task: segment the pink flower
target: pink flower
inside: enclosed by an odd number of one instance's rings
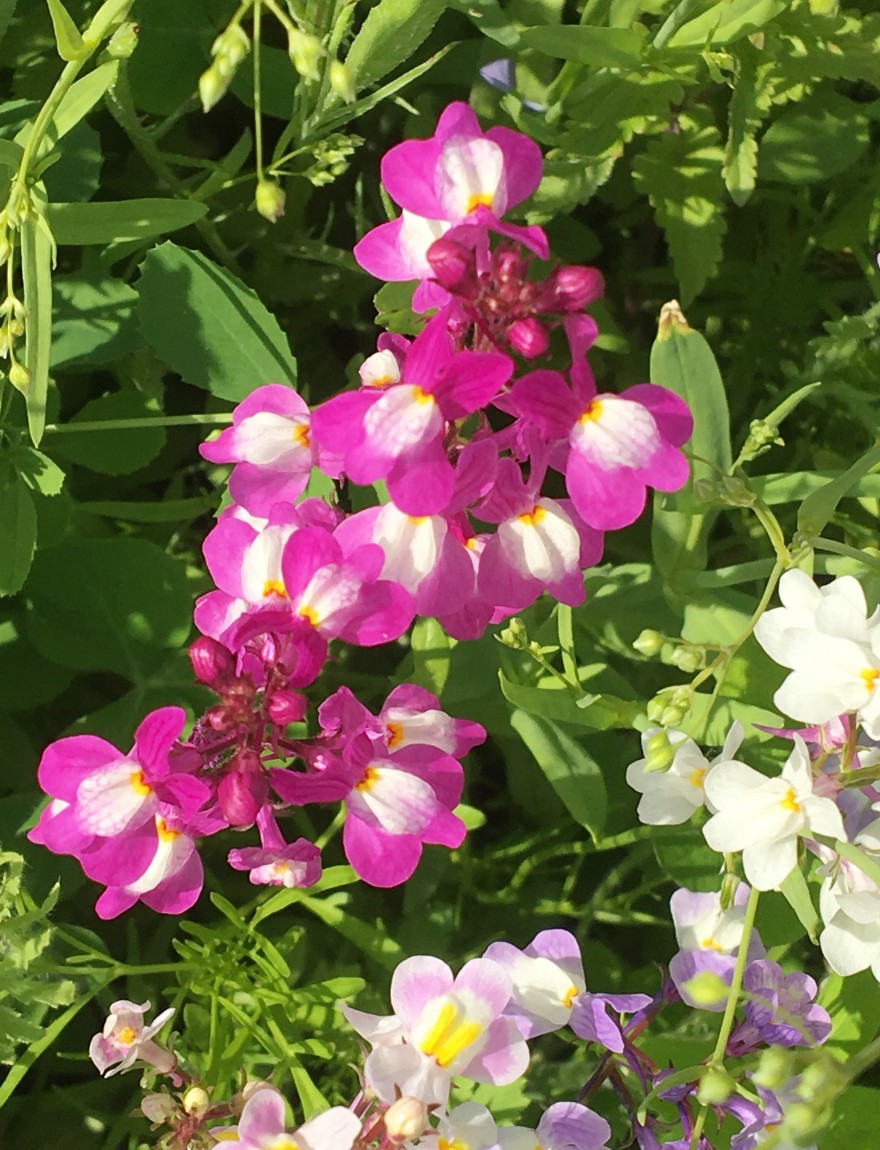
[[[321,876],[320,851],[314,844],[301,837],[289,844],[285,841],[277,825],[271,806],[265,805],[257,816],[257,825],[260,833],[261,848],[232,849],[228,855],[228,863],[235,870],[250,870],[250,883],[300,888],[313,886]]]
[[[175,1013],[174,1008],[165,1009],[151,1024],[145,1026],[143,1022],[145,1012],[150,1009],[150,1001],[139,1005],[127,1000],[120,1000],[111,1004],[110,1013],[101,1032],[92,1038],[89,1048],[89,1056],[101,1074],[106,1078],[131,1068],[138,1061],[151,1066],[160,1073],[167,1074],[172,1071],[177,1061],[175,1055],[151,1040]]]
[[[312,1118],[290,1134],[286,1132],[284,1099],[278,1090],[267,1084],[254,1091],[245,1104],[237,1126],[216,1127],[210,1132],[222,1143],[230,1141],[241,1150],[282,1150],[286,1147],[296,1147],[300,1150],[350,1150],[361,1131],[361,1121],[349,1110],[342,1107],[334,1107]]]

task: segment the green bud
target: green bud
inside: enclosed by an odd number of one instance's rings
[[[768,1089],[775,1090],[789,1081],[793,1074],[793,1063],[792,1056],[789,1050],[781,1047],[770,1047],[762,1052],[758,1065],[753,1074],[753,1080],[756,1085]]]
[[[675,752],[669,741],[668,730],[660,729],[650,736],[645,743],[645,773],[657,773],[665,771],[672,764]]]
[[[725,502],[732,506],[747,507],[754,505],[757,495],[742,478],[735,476],[725,476],[722,480],[720,486],[720,493]]]
[[[790,1135],[799,1141],[812,1140],[812,1136],[826,1123],[821,1112],[805,1102],[797,1102],[788,1107],[785,1112],[783,1127],[785,1134]]]
[[[200,1086],[195,1085],[189,1088],[184,1095],[182,1101],[183,1108],[186,1113],[201,1118],[208,1110],[210,1104],[210,1100],[206,1091]]]
[[[205,112],[210,111],[224,95],[228,88],[231,76],[223,76],[215,65],[211,65],[199,78],[198,87],[200,99]]]
[[[698,1101],[703,1105],[720,1105],[727,1101],[736,1088],[736,1083],[729,1073],[721,1066],[710,1067],[706,1069],[701,1079],[696,1093]]]
[[[231,76],[250,51],[250,41],[248,36],[241,25],[236,23],[228,26],[215,40],[211,49],[216,65],[223,75]]]
[[[689,685],[681,685],[671,690],[670,700],[672,705],[682,708],[686,712],[690,707],[692,702],[693,690]]]
[[[653,723],[659,723],[661,715],[668,705],[668,697],[659,694],[647,702],[646,709],[646,713],[649,720]]]
[[[286,199],[285,192],[277,182],[272,180],[262,179],[257,184],[255,195],[255,205],[260,215],[274,224],[284,213]]]
[[[13,361],[8,371],[8,378],[11,385],[24,394],[26,393],[30,383],[31,377],[30,373],[26,367],[17,361]]]
[[[685,717],[686,709],[674,704],[666,707],[662,712],[659,720],[664,727],[677,727]]]
[[[301,32],[293,28],[288,34],[288,53],[296,71],[304,78],[310,80],[316,80],[320,79],[317,63],[323,51],[320,42],[314,37]]]
[[[702,652],[694,647],[682,645],[673,648],[669,656],[669,662],[686,673],[692,673],[699,669],[704,660]]]
[[[353,74],[347,65],[337,60],[332,60],[329,66],[328,76],[331,89],[346,103],[351,103],[355,101],[356,97]]]
[[[663,642],[662,636],[655,630],[643,629],[634,641],[632,645],[635,650],[648,657],[654,657],[659,653]]]
[[[683,984],[689,998],[698,1006],[713,1006],[721,999],[726,999],[730,988],[718,975],[708,971],[703,971],[696,974]]]
[[[138,25],[127,20],[117,28],[107,45],[105,50],[108,56],[114,59],[127,59],[131,57],[138,43]]]
[[[693,492],[694,498],[697,502],[708,503],[717,502],[719,495],[719,491],[718,484],[713,480],[704,478],[700,478],[693,483]]]

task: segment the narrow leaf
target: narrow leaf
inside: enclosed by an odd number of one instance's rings
[[[363,90],[409,59],[428,36],[447,5],[446,0],[382,0],[370,11],[351,45],[345,63],[352,72],[357,91]]]
[[[57,243],[81,246],[150,239],[190,225],[203,218],[207,212],[207,205],[193,200],[162,199],[156,198],[109,202],[48,204],[46,213]]]
[[[22,587],[30,569],[36,547],[37,523],[33,499],[22,479],[16,475],[15,480],[0,491],[0,597],[14,594]]]
[[[60,57],[67,62],[83,59],[89,52],[77,27],[61,0],[47,0],[55,35],[57,49]]]
[[[819,918],[812,901],[806,879],[800,868],[796,867],[779,887],[781,892],[795,913],[813,943],[817,943],[816,929],[819,923]]]
[[[845,497],[862,477],[880,463],[880,446],[876,446],[867,452],[851,467],[839,477],[827,483],[817,491],[807,497],[799,509],[797,521],[798,530],[808,537],[818,536],[832,517],[841,499]]]
[[[560,26],[544,25],[525,29],[521,36],[527,46],[555,58],[582,63],[595,68],[605,67],[630,70],[640,67],[647,29],[637,23],[633,28],[611,28],[587,26]]]

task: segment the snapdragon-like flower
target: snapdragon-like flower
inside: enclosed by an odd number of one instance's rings
[[[795,745],[779,778],[770,778],[735,760],[723,763],[713,770],[706,782],[706,796],[717,812],[702,828],[711,849],[721,852],[742,851],[745,874],[752,886],[763,891],[778,888],[797,864],[797,839],[801,832],[810,831],[843,839],[845,835],[841,814],[832,800],[814,795],[810,755],[803,740],[795,735]]]
[[[868,616],[864,593],[858,581],[846,575],[819,589],[805,573],[795,569],[785,572],[778,583],[782,607],[765,612],[755,627],[755,637],[774,661],[792,670],[774,696],[775,705],[785,714],[809,723],[824,724],[845,712],[855,712],[871,738],[880,738],[880,611]]]
[[[744,1020],[732,1032],[727,1045],[727,1054],[736,1057],[754,1049],[761,1043],[782,1047],[821,1045],[831,1033],[831,1020],[826,1010],[814,1001],[818,986],[810,976],[797,971],[786,975],[777,963],[763,959],[749,963],[744,975],[743,986],[745,993]]]
[[[529,1051],[513,1020],[502,1016],[512,991],[508,975],[496,964],[485,959],[470,960],[455,977],[446,963],[429,956],[416,956],[403,961],[392,976],[391,1001],[395,1014],[384,1018],[342,1008],[351,1025],[374,1045],[365,1065],[365,1081],[381,1100],[389,1103],[402,1093],[430,1104],[445,1104],[453,1077],[460,1076],[476,1081],[504,1085],[514,1081],[527,1070]]]
[[[729,984],[736,964],[736,957],[742,944],[743,925],[749,890],[745,884],[740,884],[735,891],[731,905],[724,908],[719,894],[714,892],[696,892],[680,889],[672,894],[670,905],[679,951],[669,963],[669,974],[682,1000],[691,1006],[715,1011],[724,1009],[728,998],[724,994],[715,1002],[694,1001],[687,986],[695,976],[707,972]],[[754,929],[748,942],[749,956],[753,961],[764,957],[764,948],[757,933]]]
[[[266,804],[257,815],[256,821],[262,846],[229,850],[228,864],[235,870],[248,870],[250,882],[258,885],[262,884],[292,888],[304,888],[314,885],[320,878],[322,873],[320,851],[314,844],[302,837],[288,844],[277,825],[271,806]]]
[[[852,862],[824,847],[819,847],[816,852],[826,861],[819,871],[824,877],[819,899],[820,912],[825,925],[819,939],[822,953],[832,970],[845,977],[870,967],[876,979],[880,980],[880,888]],[[854,835],[853,842],[874,865],[880,862],[880,820],[875,820]]]
[[[603,1118],[579,1103],[571,1102],[560,1102],[552,1105],[543,1114],[536,1129],[521,1127],[499,1127],[498,1132],[500,1150],[607,1150],[606,1144],[611,1134],[611,1128]]]
[[[227,1142],[234,1143],[238,1150],[335,1150],[350,1150],[361,1131],[361,1122],[351,1111],[343,1107],[333,1107],[310,1119],[292,1132],[286,1131],[284,1098],[278,1090],[268,1084],[253,1092],[246,1102],[237,1125],[212,1128],[211,1133],[222,1145]]]
[[[730,729],[721,752],[711,760],[706,758],[693,740],[678,731],[669,729],[667,733],[670,745],[674,750],[671,765],[664,771],[647,771],[647,758],[638,759],[627,767],[626,782],[642,795],[637,811],[640,822],[649,825],[672,825],[682,823],[705,804],[705,784],[709,773],[721,763],[732,760],[742,741],[743,733],[741,724],[735,722]],[[648,728],[641,736],[643,750],[647,754],[648,744],[661,728]]]
[[[453,1147],[463,1147],[469,1150],[498,1150],[498,1128],[492,1115],[486,1107],[476,1102],[468,1102],[457,1106],[445,1113],[440,1113],[437,1131],[426,1134],[419,1140],[419,1150],[449,1150]]]
[[[177,1060],[174,1054],[153,1041],[154,1037],[175,1013],[174,1008],[169,1008],[159,1014],[152,1023],[144,1025],[144,1016],[151,1006],[149,1001],[139,1005],[127,1000],[120,1000],[111,1004],[110,1012],[100,1033],[93,1037],[89,1046],[89,1056],[103,1077],[109,1077],[129,1069],[137,1062],[149,1065],[160,1074],[168,1074],[174,1069]]]

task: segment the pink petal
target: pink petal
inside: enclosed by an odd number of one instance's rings
[[[45,793],[71,803],[75,802],[77,790],[82,780],[98,769],[125,757],[122,753],[105,740],[89,735],[80,735],[61,739],[49,745],[44,752],[38,770],[38,783]]]
[[[436,957],[428,956],[415,956],[403,960],[397,967],[392,977],[390,995],[392,1009],[406,1029],[411,1030],[417,1023],[426,1005],[433,999],[450,994],[453,987],[453,975],[448,965]]]
[[[394,887],[408,880],[415,870],[421,857],[423,843],[416,835],[391,835],[378,828],[368,827],[363,821],[349,814],[343,827],[343,844],[346,856],[350,864],[359,876],[370,885],[382,888]]]
[[[154,711],[143,719],[136,731],[133,755],[146,770],[148,778],[152,781],[164,777],[168,772],[168,753],[182,731],[187,717],[182,707],[168,706]]]

